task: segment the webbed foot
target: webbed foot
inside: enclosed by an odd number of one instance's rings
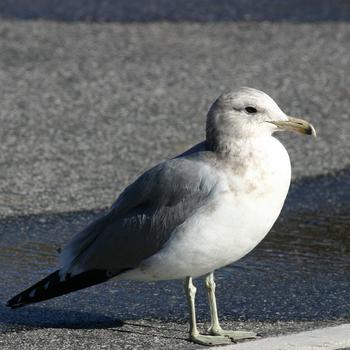
[[[207,335],[199,334],[197,335],[192,335],[190,336],[190,340],[197,344],[209,346],[216,345],[223,345],[232,344],[233,340],[229,337],[222,335]]]
[[[258,337],[257,333],[249,331],[241,331],[225,330],[220,327],[215,329],[213,328],[209,329],[209,331],[212,335],[217,336],[224,336],[229,338],[233,341],[235,341],[247,339],[253,339]]]

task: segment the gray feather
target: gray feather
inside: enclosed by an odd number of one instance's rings
[[[92,224],[75,237],[67,247],[63,250],[61,262],[73,274],[92,269],[102,269],[114,274],[126,269],[135,268],[146,258],[151,256],[161,249],[164,244],[169,238],[173,230],[187,219],[206,202],[210,193],[217,181],[214,167],[207,164],[215,162],[215,156],[213,152],[203,151],[203,144],[200,144],[178,157],[161,163],[147,171],[123,191],[112,207],[109,213]]]

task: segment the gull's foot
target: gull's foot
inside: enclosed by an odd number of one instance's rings
[[[254,339],[258,337],[257,333],[248,331],[239,331],[225,330],[221,328],[217,329],[209,329],[209,331],[212,335],[217,336],[224,336],[229,338],[233,341],[235,341],[247,339]]]
[[[222,335],[205,335],[199,334],[197,335],[192,335],[190,336],[190,340],[197,344],[209,346],[216,345],[223,345],[232,344],[233,340],[230,337]]]

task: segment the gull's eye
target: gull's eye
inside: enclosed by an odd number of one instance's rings
[[[250,114],[252,114],[257,113],[257,109],[251,106],[249,106],[245,108],[245,111]]]

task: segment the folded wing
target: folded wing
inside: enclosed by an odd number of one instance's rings
[[[216,178],[214,169],[202,161],[197,152],[197,157],[186,156],[169,160],[160,164],[146,172],[124,190],[112,207],[109,213],[93,223],[75,237],[62,252],[60,262],[64,271],[72,275],[91,270],[101,270],[106,271],[108,275],[112,276],[128,269],[136,268],[143,260],[159,251],[170,236],[172,231],[181,224],[206,202],[210,193],[216,185]]]

